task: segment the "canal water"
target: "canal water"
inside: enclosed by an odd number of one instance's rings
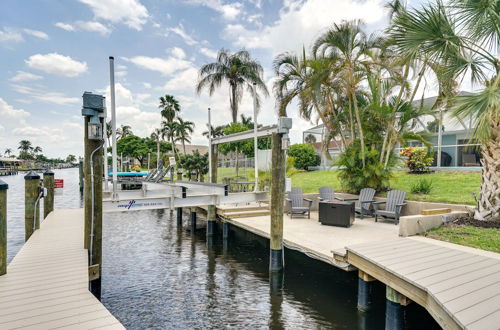
[[[191,234],[185,227],[189,223],[186,215],[183,228],[177,226],[175,217],[167,209],[108,214],[104,216],[102,302],[128,329],[223,329],[227,328],[260,329],[384,329],[385,287],[379,284],[374,286],[374,309],[367,313],[359,313],[356,308],[357,276],[355,272],[346,273],[322,262],[311,259],[298,252],[287,250],[285,254],[286,270],[281,276],[270,278],[268,271],[268,257],[269,249],[267,241],[252,234],[232,227],[230,240],[225,245],[218,235],[209,250],[203,229]],[[24,237],[24,180],[22,175],[0,178],[9,184],[8,197],[8,259],[12,259],[22,246]],[[64,179],[64,194],[55,198],[55,208],[79,208],[82,202],[78,189],[78,169],[73,169],[55,170],[55,178]],[[427,312],[416,304],[409,304],[407,314],[407,329],[440,329]]]

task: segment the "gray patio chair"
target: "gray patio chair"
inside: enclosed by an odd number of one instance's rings
[[[393,219],[396,225],[398,224],[402,208],[407,203],[404,203],[406,192],[399,190],[392,190],[388,192],[387,201],[375,202],[373,204],[374,208],[375,220],[377,223],[379,215],[385,219]],[[378,206],[385,203],[385,209],[379,209]]]
[[[360,192],[358,198],[336,198],[337,200],[346,201],[358,201],[359,205],[355,207],[355,212],[360,214],[360,218],[363,219],[365,214],[366,215],[372,216],[373,214],[371,206],[374,201],[374,197],[376,190],[372,188],[363,188]]]
[[[303,198],[303,193],[301,188],[293,187],[289,193],[288,191],[288,198],[285,199],[288,203],[288,213],[292,219],[294,214],[299,214],[304,215],[307,213],[308,218],[310,218],[310,213],[312,204],[312,200],[310,199]],[[304,206],[304,201],[307,202],[307,206]]]
[[[319,188],[319,198],[318,196],[319,201],[323,201],[323,202],[336,200],[335,199],[335,194],[332,188],[330,187],[325,186]]]

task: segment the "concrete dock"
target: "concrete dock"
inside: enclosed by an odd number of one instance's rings
[[[8,266],[6,275],[0,276],[0,329],[125,329],[120,323],[88,290],[88,261],[87,250],[83,249],[84,229],[83,209],[53,211],[42,223],[40,229],[35,232],[18,253]]]

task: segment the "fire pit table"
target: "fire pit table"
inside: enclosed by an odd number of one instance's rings
[[[324,202],[319,202],[319,219],[320,223],[324,225],[328,225],[346,227],[350,227],[354,221],[355,217],[355,210],[353,202],[333,201],[326,201]]]

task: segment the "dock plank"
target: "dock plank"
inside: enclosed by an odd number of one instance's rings
[[[394,285],[403,289],[410,299],[416,301],[427,309],[444,328],[499,329],[500,322],[500,259],[490,256],[480,255],[447,246],[433,244],[418,240],[413,240],[416,244],[408,244],[403,241],[411,239],[395,239],[390,242],[384,242],[384,246],[380,248],[380,243],[376,242],[347,246],[347,261],[352,262],[354,266],[382,281],[390,279],[387,285]],[[419,292],[416,296],[412,297],[413,292]],[[413,249],[408,252],[401,252],[406,249]]]
[[[36,231],[24,245],[8,266],[6,275],[0,277],[0,329],[52,329],[64,327],[72,329],[110,328],[125,329],[120,323],[88,290],[88,261],[87,252],[83,247],[83,209],[75,210],[57,210],[53,212],[42,222],[40,229]]]

